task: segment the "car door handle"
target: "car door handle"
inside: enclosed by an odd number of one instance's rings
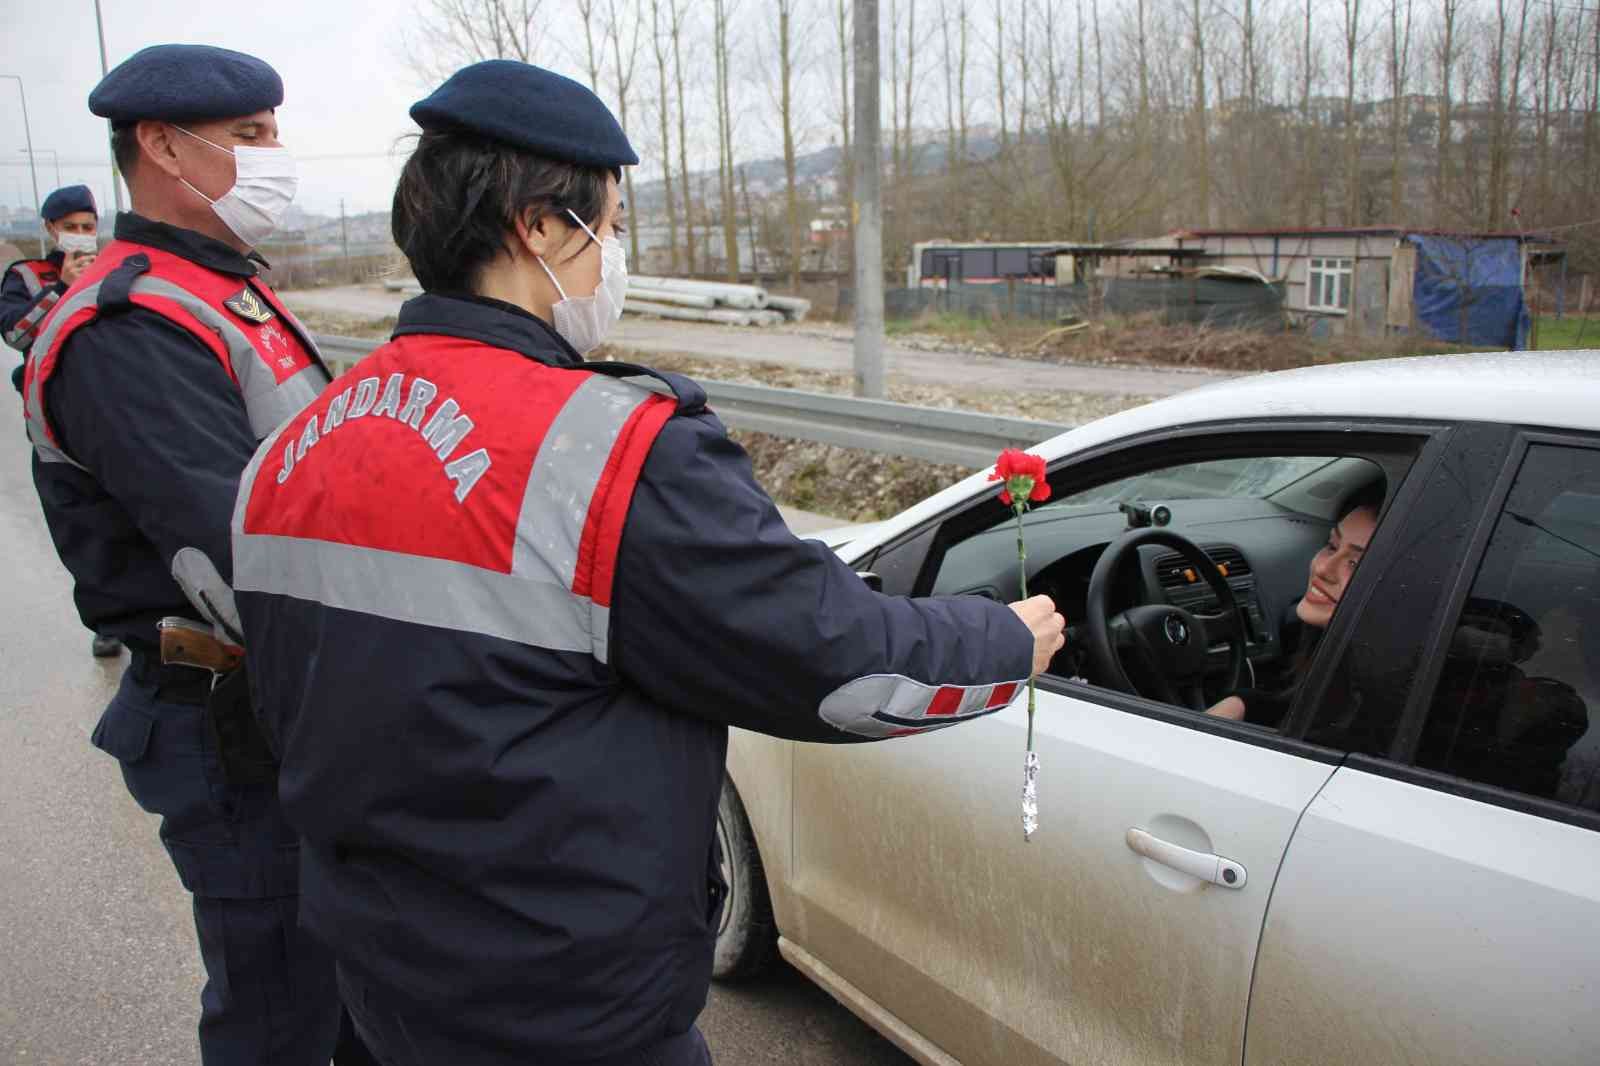
[[[1129,828],[1124,839],[1130,849],[1141,856],[1207,882],[1231,889],[1243,888],[1247,880],[1247,872],[1240,864],[1218,855],[1191,850],[1158,838],[1139,828]]]

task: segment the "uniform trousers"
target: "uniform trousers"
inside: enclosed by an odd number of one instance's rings
[[[429,1022],[415,1012],[391,1009],[378,1003],[366,982],[340,967],[339,981],[342,996],[360,1039],[379,1066],[435,1066],[427,1053],[419,1049],[418,1044],[429,1042],[424,1034]],[[527,1059],[528,1066],[714,1066],[710,1051],[697,1025],[668,1038],[652,1046],[632,1053],[579,1063],[556,1063],[546,1060]]]
[[[207,980],[201,994],[199,1041],[203,1066],[328,1066],[340,1033],[341,1011],[331,953],[298,925],[298,842],[281,813],[274,784],[235,786],[226,781],[203,717],[207,675],[180,667],[153,667],[138,654],[90,738],[95,746],[119,759],[127,789],[143,810],[162,816],[160,836],[186,889],[192,894],[194,919]]]

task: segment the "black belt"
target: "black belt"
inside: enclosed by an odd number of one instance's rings
[[[134,651],[127,671],[139,682],[157,688],[162,697],[174,701],[204,705],[211,690],[212,676],[210,670],[174,664],[163,664],[155,656]]]

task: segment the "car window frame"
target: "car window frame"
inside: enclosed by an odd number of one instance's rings
[[[1600,812],[1415,765],[1414,759],[1444,669],[1444,650],[1477,579],[1507,502],[1532,447],[1539,445],[1580,448],[1600,456],[1600,434],[1526,426],[1507,426],[1505,446],[1472,535],[1460,557],[1450,592],[1441,601],[1439,620],[1431,629],[1420,675],[1409,696],[1396,746],[1388,759],[1352,754],[1351,766],[1457,796],[1600,832]]]
[[[1415,496],[1451,437],[1453,424],[1435,420],[1329,419],[1322,416],[1227,420],[1168,427],[1102,443],[1056,460],[1048,466],[1052,495],[1061,495],[1172,462],[1174,458],[1196,461],[1179,453],[1207,440],[1206,459],[1320,453],[1336,438],[1340,445],[1335,454],[1363,455],[1379,465],[1395,487],[1384,511]],[[1314,690],[1308,685],[1285,717],[1284,728],[1275,731],[1174,706],[1048,673],[1035,681],[1041,690],[1125,712],[1333,764],[1343,761],[1347,752],[1305,741],[1291,730],[1297,711]],[[881,548],[872,558],[914,543],[922,555],[914,584],[904,594],[926,595],[950,545],[990,525],[983,514],[995,491],[991,489],[965,499]],[[1353,628],[1370,583],[1361,580],[1366,560],[1350,590],[1358,595],[1357,610],[1338,612],[1328,634],[1331,639]],[[1368,553],[1380,571],[1394,538],[1384,534],[1396,524],[1384,521]],[[1334,657],[1318,654],[1317,666]],[[1396,484],[1397,466],[1405,472]]]

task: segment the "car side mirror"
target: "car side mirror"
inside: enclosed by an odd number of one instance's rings
[[[878,574],[871,571],[856,571],[857,575],[872,591],[881,593],[883,590],[883,578]]]

